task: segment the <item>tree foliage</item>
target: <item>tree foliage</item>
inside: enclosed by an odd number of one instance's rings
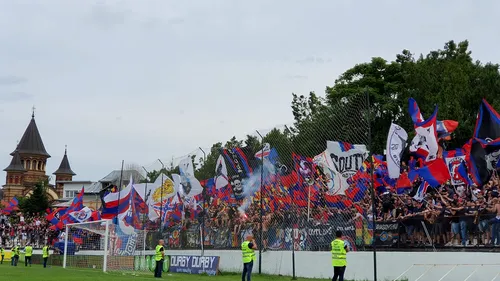
[[[215,143],[195,172],[196,178],[203,179],[214,177],[216,163],[221,149],[248,146],[254,151],[261,149],[263,143],[268,143],[277,150],[282,163],[288,166],[292,165],[291,152],[312,157],[324,151],[328,140],[339,141],[370,145],[371,150],[375,153],[382,154],[386,144],[387,135],[391,122],[397,123],[407,130],[412,138],[413,125],[408,114],[408,98],[415,98],[425,119],[431,115],[436,104],[439,106],[438,120],[457,120],[460,124],[451,141],[446,144],[449,149],[462,146],[472,135],[479,106],[483,97],[494,107],[500,110],[500,81],[499,64],[483,63],[473,60],[468,41],[457,43],[450,41],[445,44],[443,49],[434,50],[425,55],[416,56],[408,50],[404,50],[391,61],[380,57],[374,57],[368,62],[357,64],[340,75],[331,86],[327,86],[324,97],[312,92],[305,95],[292,94],[291,108],[294,119],[294,126],[285,130],[274,129],[264,136],[263,140],[256,136],[247,136],[244,141],[233,137],[225,143]],[[172,167],[166,173],[171,174],[176,167]],[[367,120],[371,121],[365,125],[362,120]],[[367,96],[367,100],[362,99]]]
[[[46,192],[48,187],[48,181],[46,182],[40,182],[35,185],[32,190],[32,194],[28,197],[22,198],[19,202],[19,207],[21,211],[25,214],[41,214],[45,213],[46,209],[49,208],[49,200],[48,196]]]

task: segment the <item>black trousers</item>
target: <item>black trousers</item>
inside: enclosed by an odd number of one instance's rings
[[[163,259],[159,261],[156,261],[156,264],[154,276],[156,278],[161,278],[162,276],[163,268],[163,264],[164,260]]]
[[[346,266],[342,266],[344,267],[334,267],[334,275],[332,279],[332,281],[344,281],[344,275],[346,268]]]
[[[46,268],[48,259],[48,257],[44,257],[43,260],[43,267]]]
[[[1,255],[1,259],[0,264],[3,264],[4,259],[4,255]]]
[[[29,263],[30,267],[32,263],[31,256],[26,256],[25,259],[25,266],[28,266]]]
[[[253,268],[253,260],[252,262],[246,263],[243,264],[242,281],[245,281],[245,277],[246,277],[246,281],[251,281],[251,276]]]

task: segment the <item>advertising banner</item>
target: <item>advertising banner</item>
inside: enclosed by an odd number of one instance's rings
[[[376,245],[389,246],[391,246],[398,243],[399,239],[399,223],[397,222],[377,222],[376,226],[375,235],[376,237],[375,241]]]
[[[198,274],[205,273],[209,275],[217,275],[219,266],[220,256],[195,256],[171,255],[170,258],[169,272],[177,273],[181,273]]]

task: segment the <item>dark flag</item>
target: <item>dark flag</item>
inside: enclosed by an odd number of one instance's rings
[[[487,101],[483,99],[480,106],[473,137],[470,144],[471,144],[469,161],[469,166],[473,181],[478,185],[481,185],[488,181],[500,158],[500,116],[492,106]]]
[[[253,170],[256,166],[257,162],[255,158],[254,153],[249,147],[245,147],[241,148],[237,147],[237,148],[228,149],[224,149],[220,152],[226,162],[228,178],[229,183],[232,188],[233,193],[236,199],[243,199],[243,180],[248,177],[253,173]]]

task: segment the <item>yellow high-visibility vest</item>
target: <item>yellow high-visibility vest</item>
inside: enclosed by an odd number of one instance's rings
[[[255,255],[255,251],[249,247],[249,241],[244,241],[241,246],[242,253],[242,257],[243,263],[249,263],[253,261],[255,261],[256,257]]]
[[[337,267],[342,267],[347,265],[346,257],[347,251],[346,253],[344,241],[339,239],[335,239],[335,240],[331,242],[332,265],[332,266]]]

